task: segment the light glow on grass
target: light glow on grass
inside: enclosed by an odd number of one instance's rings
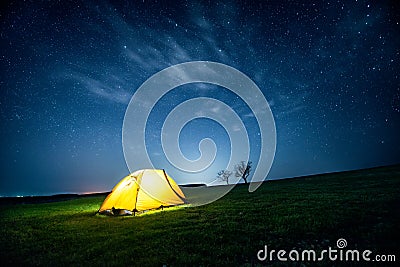
[[[174,211],[189,207],[192,206],[189,204],[184,204],[186,205],[181,205],[169,207],[162,209],[151,210],[145,211],[135,216],[143,216],[148,215],[157,214],[161,212],[165,212]],[[131,217],[136,217],[134,216],[128,216]]]
[[[168,207],[164,207],[163,209],[155,209],[144,211],[138,212],[134,215],[118,215],[112,216],[114,215],[109,215],[97,213],[98,217],[106,218],[109,217],[129,218],[142,217],[148,215],[160,214],[161,212],[165,212],[174,211],[186,208],[192,206],[189,204],[183,204],[185,205],[180,205]]]

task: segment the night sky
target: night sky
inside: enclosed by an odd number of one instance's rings
[[[0,129],[1,159],[0,195],[5,196],[109,191],[120,179],[129,174],[122,148],[122,124],[128,103],[139,86],[155,73],[175,64],[196,60],[220,62],[240,70],[256,83],[268,101],[275,119],[277,138],[276,155],[268,178],[272,179],[369,167],[400,163],[400,11],[398,1],[236,1],[228,2],[210,1],[146,1],[137,2],[73,1],[19,1],[1,5],[0,28],[0,107],[1,125]],[[153,109],[146,128],[147,148],[157,167],[175,173],[166,165],[160,138],[160,130],[168,113],[183,101],[196,97],[215,98],[229,105],[239,115],[247,129],[251,147],[250,160],[257,163],[260,149],[259,127],[248,106],[229,90],[215,85],[199,83],[177,87],[162,98]],[[218,149],[217,159],[207,178],[214,178],[230,153],[229,137],[221,126],[210,119],[196,119],[184,126],[179,140],[183,154],[191,160],[199,157],[198,142],[207,137],[214,139]],[[191,179],[172,175],[179,184],[201,182],[200,178]]]

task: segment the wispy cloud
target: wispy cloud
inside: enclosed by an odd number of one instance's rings
[[[256,116],[252,113],[249,113],[242,115],[246,118],[251,118]]]
[[[73,77],[84,85],[85,88],[95,95],[106,99],[110,101],[123,104],[127,104],[131,98],[131,94],[119,86],[113,87],[109,86],[105,83],[99,80],[93,79],[86,76],[74,75]]]
[[[236,131],[241,131],[242,129],[243,128],[239,125],[235,124],[236,125],[232,125],[231,127],[233,131],[238,132]]]
[[[220,107],[218,106],[214,106],[210,108],[211,111],[215,113],[218,113],[220,111]]]
[[[284,94],[278,93],[276,102],[280,103],[277,105],[275,105],[275,100],[271,102],[276,108],[275,117],[279,118],[298,112],[306,108],[307,107],[306,102],[311,92],[307,91],[303,91],[299,93],[294,94],[296,95],[290,94]]]
[[[104,29],[111,30],[115,44],[115,49],[109,54],[115,54],[118,64],[126,65],[127,73],[131,73],[129,88],[135,88],[132,84],[139,85],[147,78],[158,71],[170,66],[185,62],[197,60],[211,60],[227,64],[240,69],[240,65],[246,63],[239,60],[238,47],[246,47],[247,51],[252,49],[247,31],[242,31],[238,28],[233,28],[232,25],[242,25],[237,20],[237,7],[227,4],[224,16],[211,15],[205,18],[203,12],[208,8],[201,3],[192,3],[197,7],[186,10],[189,22],[183,25],[167,16],[159,16],[163,24],[171,27],[169,31],[164,31],[157,25],[149,24],[144,21],[138,21],[133,24],[128,21],[109,3],[102,3],[95,6],[88,6],[92,11],[97,13],[102,19],[97,22],[81,22],[89,29],[102,34]],[[66,72],[78,73],[73,78],[96,96],[118,103],[127,104],[133,93],[127,90],[126,86],[118,87],[118,79],[125,81],[120,73],[114,73],[115,78],[109,79],[113,73],[110,69],[118,67],[105,65],[101,66],[99,75],[94,75],[90,71],[94,68],[92,63],[87,62],[90,58],[80,59],[78,67],[71,64]],[[174,73],[176,79],[187,79],[187,73],[183,71]],[[220,35],[221,28],[225,29],[224,37]],[[199,84],[198,89],[206,89],[208,88]],[[234,44],[229,40],[235,40]]]

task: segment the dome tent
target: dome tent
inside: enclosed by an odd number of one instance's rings
[[[111,193],[105,199],[98,212],[104,214],[119,215],[130,214],[147,210],[154,209],[183,204],[185,203],[185,196],[177,184],[164,170],[144,169],[135,172],[122,179],[113,189]]]

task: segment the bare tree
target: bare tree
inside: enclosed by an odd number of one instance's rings
[[[246,162],[245,161],[241,161],[239,164],[235,165],[235,175],[236,177],[240,177],[244,180],[246,184],[248,183],[247,179],[250,173],[252,165],[252,163],[250,160],[246,165]]]
[[[227,170],[222,170],[218,172],[217,177],[219,180],[224,181],[229,185],[229,178],[232,174],[232,172]]]

